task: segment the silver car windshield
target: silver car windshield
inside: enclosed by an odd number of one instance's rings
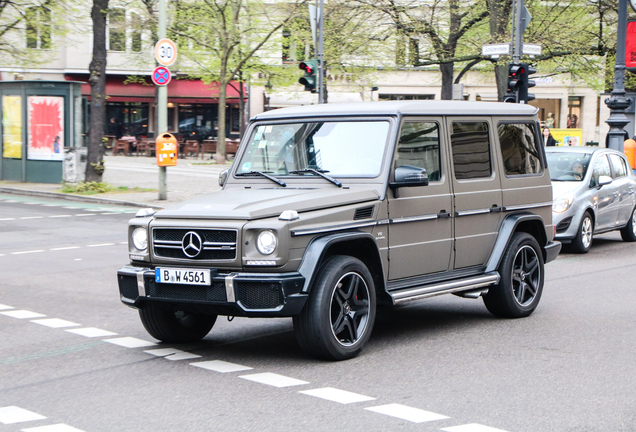
[[[379,175],[389,130],[389,121],[333,121],[335,122],[293,123],[255,126],[248,142],[246,150],[239,163],[237,174],[258,171],[276,176],[301,175],[299,171],[311,169],[334,176],[355,177],[375,177]]]
[[[546,152],[547,163],[550,173],[551,181],[582,181],[586,173],[590,163],[591,155],[587,153]]]

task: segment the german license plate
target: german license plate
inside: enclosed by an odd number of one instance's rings
[[[211,283],[210,269],[197,269],[175,268],[155,268],[156,283],[161,283],[183,284],[192,285],[210,285]]]

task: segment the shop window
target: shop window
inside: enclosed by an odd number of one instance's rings
[[[109,135],[124,136],[131,136],[144,137],[148,135],[149,103],[131,102],[107,102],[106,110],[107,112],[107,122],[105,126],[105,133]]]
[[[108,26],[109,30],[108,35],[108,49],[111,51],[126,51],[126,27],[125,10],[121,8],[109,8],[108,13]]]
[[[180,104],[178,108],[178,118],[179,124],[178,135],[184,139],[195,139],[200,140],[207,139],[211,137],[216,137],[217,133],[217,129],[216,120],[217,120],[216,105],[210,104]]]
[[[384,101],[407,100],[434,100],[435,95],[431,94],[379,94],[379,100]]]
[[[27,48],[38,49],[51,49],[51,10],[45,7],[42,6],[38,7],[30,7],[25,10],[26,33],[26,42]]]
[[[582,128],[581,122],[582,102],[583,98],[576,96],[570,96],[568,99],[568,114],[566,122],[566,128]]]

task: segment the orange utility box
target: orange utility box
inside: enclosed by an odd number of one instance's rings
[[[177,166],[178,145],[177,140],[172,134],[164,133],[159,136],[156,140],[156,148],[157,166]]]

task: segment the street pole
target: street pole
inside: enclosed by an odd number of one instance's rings
[[[625,97],[624,78],[625,80],[625,49],[627,18],[627,0],[619,0],[618,9],[616,60],[614,70],[614,85],[610,98],[605,98],[605,104],[610,108],[611,112],[610,117],[605,122],[611,127],[607,137],[607,147],[623,152],[624,148],[625,133],[624,128],[629,122],[625,114],[625,110],[631,105],[631,99]]]
[[[516,0],[516,5],[515,10],[513,14],[514,19],[513,42],[514,42],[513,49],[513,64],[520,64],[521,55],[522,33],[521,28],[521,24],[523,0]]]
[[[319,0],[319,19],[318,58],[319,62],[318,71],[319,101],[319,105],[325,103],[324,86],[324,20],[324,0]]]
[[[156,138],[162,134],[167,131],[167,85],[163,85],[158,87],[157,92],[157,102],[156,106],[157,114]],[[159,0],[158,40],[166,38],[166,0]],[[158,200],[167,200],[167,167],[161,165],[159,168]]]

